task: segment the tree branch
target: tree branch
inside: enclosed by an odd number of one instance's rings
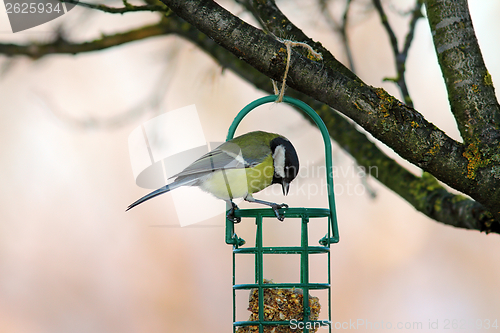
[[[176,22],[172,20],[163,20],[162,22],[122,33],[118,33],[113,35],[105,35],[98,39],[89,42],[77,43],[73,43],[60,38],[50,43],[42,44],[27,44],[23,45],[15,44],[0,44],[0,53],[9,56],[15,56],[22,55],[37,59],[50,54],[73,54],[96,51],[151,37],[163,35],[178,30],[172,25]]]
[[[461,134],[466,144],[477,144],[481,143],[490,147],[497,147],[500,139],[500,107],[496,98],[492,81],[484,63],[474,30],[466,0],[426,0],[426,9],[438,59],[448,92],[451,109],[457,122]]]

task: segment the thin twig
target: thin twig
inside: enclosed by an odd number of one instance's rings
[[[347,56],[350,68],[354,73],[356,73],[352,54],[348,37],[347,30],[349,11],[351,7],[352,0],[347,0],[346,5],[343,16],[341,28],[341,33],[345,49],[346,55]]]
[[[402,51],[399,51],[397,38],[389,22],[380,0],[373,0],[373,3],[381,19],[383,25],[389,37],[395,60],[397,75],[395,78],[386,78],[383,80],[395,82],[398,86],[402,95],[403,99],[408,106],[413,107],[413,103],[408,90],[405,78],[405,72],[406,68],[405,64],[407,59],[409,49],[413,40],[416,24],[419,18],[423,17],[421,10],[422,4],[422,0],[416,0],[413,10],[411,11],[412,15],[409,25],[409,30],[406,36],[404,45]]]
[[[422,5],[422,1],[421,0],[417,0],[414,7],[412,11],[412,15],[409,26],[409,30],[407,35],[405,39],[405,42],[402,53],[405,57],[406,58],[414,36],[416,24],[421,17],[422,19],[423,15],[421,9]]]
[[[124,0],[125,7],[111,7],[101,4],[95,4],[87,3],[75,0],[59,0],[60,2],[73,4],[92,9],[94,9],[109,13],[120,14],[131,12],[149,11],[154,12],[170,12],[170,9],[164,5],[153,5],[147,4],[149,5],[136,6],[132,5],[125,1]]]
[[[383,25],[389,37],[394,55],[397,56],[399,53],[398,43],[397,38],[388,20],[388,18],[383,7],[381,3],[381,0],[373,0],[373,3],[381,19]]]
[[[348,68],[354,73],[356,73],[355,68],[354,62],[347,32],[348,20],[349,15],[349,11],[351,7],[352,0],[346,0],[346,4],[342,18],[341,24],[336,21],[331,14],[328,8],[328,1],[320,0],[319,3],[321,11],[326,21],[330,26],[333,31],[340,34],[341,36],[347,59],[348,63]]]

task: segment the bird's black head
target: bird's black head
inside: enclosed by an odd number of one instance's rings
[[[296,177],[299,171],[299,160],[295,149],[289,140],[283,137],[279,137],[271,140],[271,149],[274,162],[274,174],[272,184],[277,183],[282,185],[284,195],[288,194],[290,182]]]

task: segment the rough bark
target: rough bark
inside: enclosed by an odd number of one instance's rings
[[[500,122],[500,107],[496,98],[492,81],[484,63],[475,33],[466,0],[427,0],[426,5],[429,22],[438,59],[448,92],[450,105],[463,139],[466,144],[476,143],[476,145],[498,145],[500,134],[499,128]]]

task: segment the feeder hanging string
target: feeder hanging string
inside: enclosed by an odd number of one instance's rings
[[[273,79],[272,82],[275,95],[279,95],[278,99],[276,100],[277,104],[282,102],[286,86],[286,81],[288,73],[290,67],[291,57],[291,47],[295,47],[298,46],[306,48],[311,56],[316,60],[322,60],[322,56],[321,53],[315,51],[312,47],[305,43],[301,42],[294,42],[296,41],[277,39],[286,45],[287,53],[287,59],[285,71],[282,82],[281,90],[278,89],[277,84]]]

